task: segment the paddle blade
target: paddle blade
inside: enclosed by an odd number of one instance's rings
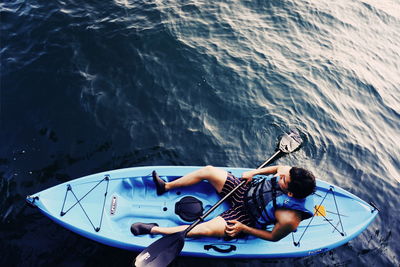
[[[303,141],[300,136],[299,132],[297,130],[293,129],[289,134],[285,133],[281,140],[279,144],[279,148],[281,151],[286,153],[290,153],[294,151],[299,148]]]
[[[144,266],[149,267],[165,267],[174,260],[181,251],[184,245],[185,232],[179,232],[174,234],[164,236],[153,243],[139,254],[136,258],[134,264],[136,267],[140,267]]]

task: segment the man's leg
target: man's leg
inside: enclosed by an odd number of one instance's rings
[[[200,236],[208,236],[221,237],[225,236],[225,232],[226,222],[222,217],[218,216],[211,220],[200,224],[195,227],[188,233],[187,237]],[[164,227],[154,226],[151,230],[150,234],[171,234],[185,230],[189,225],[180,225],[182,226],[170,227]]]
[[[203,180],[207,180],[211,183],[218,193],[220,193],[225,183],[227,176],[227,171],[211,166],[207,166],[200,169],[185,175],[173,181],[165,183],[165,188],[167,191],[171,189],[179,187],[188,186],[198,183]]]

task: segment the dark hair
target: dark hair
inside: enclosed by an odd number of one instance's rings
[[[296,167],[292,167],[289,172],[291,179],[290,183],[288,185],[288,191],[292,192],[293,193],[293,197],[298,198],[304,198],[313,193],[315,190],[316,183],[314,175],[309,171],[303,168]]]

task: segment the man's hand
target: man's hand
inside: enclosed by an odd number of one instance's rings
[[[227,223],[225,231],[226,235],[230,237],[234,237],[238,236],[241,232],[243,232],[246,227],[245,225],[238,221],[234,220],[228,220]]]
[[[247,184],[252,181],[254,175],[252,171],[248,171],[243,173],[242,172],[242,177],[240,177],[244,180],[246,180],[246,184]]]

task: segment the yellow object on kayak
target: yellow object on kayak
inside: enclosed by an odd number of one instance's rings
[[[326,211],[324,206],[320,205],[316,205],[314,208],[314,212],[315,216],[326,216]]]

